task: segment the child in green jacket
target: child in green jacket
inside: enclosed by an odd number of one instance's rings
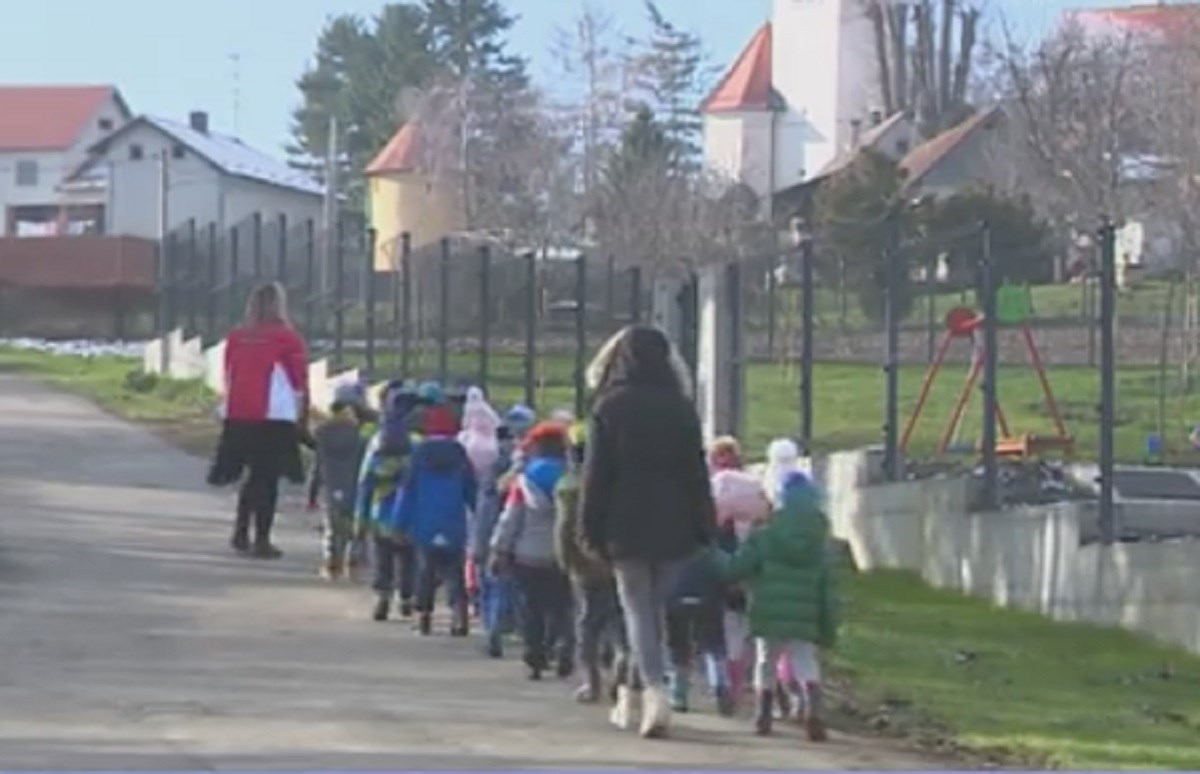
[[[828,548],[829,524],[820,503],[820,495],[808,476],[798,471],[785,475],[775,496],[775,509],[769,524],[751,533],[728,565],[725,576],[732,582],[743,581],[749,593],[748,619],[756,650],[755,685],[757,700],[756,728],[760,735],[770,734],[774,701],[775,667],[781,655],[789,658],[795,682],[790,688],[802,708],[800,716],[811,741],[825,741],[826,733],[822,717],[822,696],[818,649],[832,647],[836,641],[838,617],[834,570]]]

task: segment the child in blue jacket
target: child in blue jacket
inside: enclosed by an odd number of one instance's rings
[[[399,529],[395,517],[401,486],[408,470],[412,449],[408,419],[416,400],[415,392],[408,386],[393,385],[384,398],[385,412],[382,426],[369,443],[360,469],[356,513],[360,534],[371,536],[374,562],[373,588],[378,596],[371,616],[377,621],[387,621],[393,596],[399,596],[399,613],[404,619],[412,616],[416,568],[414,549]]]
[[[486,649],[489,656],[499,659],[503,654],[502,636],[514,628],[517,590],[511,577],[493,575],[487,571],[492,537],[502,509],[504,494],[501,490],[501,481],[513,467],[517,448],[536,421],[536,414],[526,406],[519,404],[514,406],[504,415],[498,436],[500,452],[494,470],[487,480],[478,482],[483,491],[478,512],[474,521],[476,531],[472,541],[475,552],[473,560],[480,573],[480,596],[481,618],[488,635]]]
[[[456,417],[447,405],[428,406],[422,416],[424,438],[415,448],[403,486],[403,492],[395,506],[396,528],[416,547],[418,571],[416,608],[419,615],[419,630],[422,635],[430,635],[435,594],[439,585],[445,583],[453,614],[451,636],[465,637],[469,630],[469,612],[465,586],[464,569],[467,538],[468,512],[476,506],[477,488],[473,468],[464,448],[457,440],[458,426]]]

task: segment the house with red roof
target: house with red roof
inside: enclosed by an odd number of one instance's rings
[[[858,0],[773,0],[771,18],[758,30],[703,104],[705,158],[714,172],[747,186],[768,203],[774,194],[809,180],[844,154],[864,131],[888,119],[880,114],[882,103],[874,53],[874,31]]]
[[[41,236],[106,232],[108,193],[104,184],[64,185],[86,158],[89,148],[130,121],[130,110],[116,87],[107,85],[0,85],[0,236]]]
[[[431,148],[419,121],[413,120],[403,124],[366,167],[369,218],[377,234],[375,265],[377,271],[393,271],[402,257],[404,234],[408,235],[410,249],[416,251],[432,244],[444,236],[461,230],[466,226],[458,183],[452,174],[433,174]]]

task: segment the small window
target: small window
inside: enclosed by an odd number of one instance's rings
[[[16,185],[23,187],[34,187],[38,185],[39,171],[37,160],[18,160],[16,167]]]
[[[175,144],[172,148],[172,158],[177,159],[183,159],[185,156],[185,147],[181,144]]]
[[[144,156],[144,150],[142,146],[138,144],[132,144],[129,149],[129,158],[134,161],[142,160]]]
[[[101,131],[107,132],[112,130],[114,125],[113,121],[107,118],[103,118],[98,120],[98,126]]]

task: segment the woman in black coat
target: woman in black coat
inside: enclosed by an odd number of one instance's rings
[[[715,538],[715,515],[699,419],[690,396],[689,379],[681,358],[664,333],[654,327],[630,326],[618,333],[601,350],[588,370],[594,398],[582,477],[580,539],[583,550],[613,565],[631,647],[644,684],[641,732],[646,737],[663,735],[670,721],[670,707],[665,688],[666,607],[673,586],[687,561]],[[623,728],[630,723],[632,696],[624,689],[613,710],[612,721]]]

